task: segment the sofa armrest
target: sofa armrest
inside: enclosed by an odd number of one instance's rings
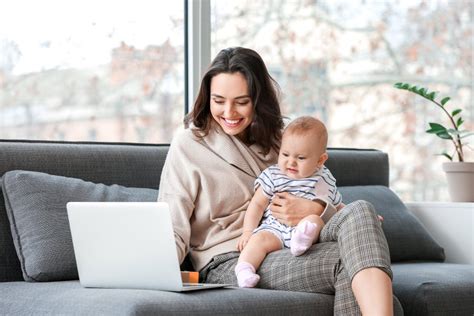
[[[446,256],[446,262],[455,263],[474,264],[474,203],[434,202],[407,202],[406,205],[409,211],[418,218],[439,244],[444,248]]]

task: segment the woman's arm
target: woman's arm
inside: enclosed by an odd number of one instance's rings
[[[295,226],[300,220],[309,215],[316,215],[321,216],[325,210],[326,206],[325,202],[320,200],[311,200],[295,196],[287,192],[282,192],[276,194],[270,207],[273,216],[279,220],[280,222],[290,226]]]
[[[169,205],[172,219],[177,252],[181,264],[189,251],[190,245],[191,228],[190,219],[194,211],[196,197],[199,190],[199,181],[197,173],[193,171],[193,166],[189,157],[193,155],[189,153],[189,140],[184,134],[177,134],[173,140],[169,149],[162,172],[160,181],[158,201],[167,202]]]

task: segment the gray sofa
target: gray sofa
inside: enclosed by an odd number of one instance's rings
[[[0,173],[3,193],[0,198],[0,315],[71,315],[120,315],[177,314],[208,315],[212,314],[269,315],[332,315],[333,295],[256,289],[226,288],[182,294],[147,290],[87,289],[81,287],[78,281],[64,202],[71,200],[155,200],[162,168],[168,149],[165,145],[48,142],[22,141],[0,141]],[[377,150],[330,149],[328,166],[337,178],[345,203],[360,199],[369,200],[385,219],[383,226],[390,248],[394,278],[395,314],[416,315],[474,315],[474,266],[443,263],[445,253],[428,232],[388,187],[388,156]],[[186,261],[183,268],[190,269]]]

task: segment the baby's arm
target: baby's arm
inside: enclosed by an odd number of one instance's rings
[[[264,194],[262,188],[259,186],[250,202],[245,214],[243,228],[243,233],[240,239],[237,247],[240,252],[243,249],[252,235],[253,230],[257,228],[260,222],[264,212],[269,202],[269,198]]]

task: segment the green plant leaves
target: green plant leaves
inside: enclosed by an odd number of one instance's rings
[[[443,125],[436,123],[429,122],[430,129],[425,132],[432,133],[436,133],[441,131],[445,131],[447,130]]]
[[[460,113],[461,111],[462,113],[462,109],[458,109],[454,110],[451,114],[453,117]]]
[[[440,154],[438,154],[445,157],[451,161],[453,160],[453,156],[448,154],[446,151],[444,151]]]
[[[433,100],[435,99],[436,93],[437,92],[430,92],[429,94],[425,95],[428,99]]]
[[[406,83],[398,82],[399,83],[395,83],[394,86],[395,87],[401,89],[407,89],[411,86],[410,85]]]
[[[450,97],[446,97],[441,100],[441,104],[444,106],[450,99]]]
[[[445,131],[446,132],[440,132],[436,133],[437,136],[443,139],[449,140],[453,139],[453,138],[450,134]]]
[[[406,90],[419,95],[433,103],[443,111],[449,119],[449,121],[453,128],[448,129],[442,125],[437,123],[429,123],[430,128],[425,132],[438,136],[439,138],[452,141],[455,148],[455,152],[452,156],[445,152],[441,154],[450,160],[453,160],[454,154],[457,154],[459,161],[463,161],[464,159],[462,151],[457,149],[466,145],[462,143],[461,139],[474,135],[474,132],[462,131],[458,128],[465,122],[459,114],[463,111],[459,108],[454,110],[450,113],[445,107],[451,98],[447,97],[442,98],[440,102],[435,101],[437,92],[429,90],[426,88],[408,84],[410,83],[396,82],[393,87],[400,89]]]
[[[411,85],[407,83],[406,83],[399,82],[394,84],[394,88],[395,87],[399,89],[406,90],[417,94],[432,101],[434,100],[436,96],[436,92],[432,91],[431,92],[427,89],[423,87],[418,87],[415,85]],[[449,99],[444,102],[446,102],[450,99],[448,98]],[[446,99],[445,97],[443,100]]]
[[[443,139],[453,139],[449,132],[443,125],[436,123],[429,123],[430,127],[431,128],[425,131],[428,133],[434,134]]]

